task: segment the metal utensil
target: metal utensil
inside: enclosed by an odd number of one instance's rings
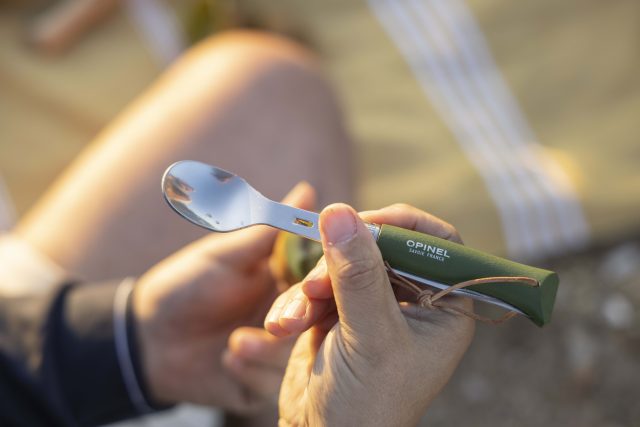
[[[390,263],[396,273],[417,282],[439,289],[445,289],[456,283],[475,278],[499,276],[524,276],[533,277],[540,282],[539,289],[517,285],[480,285],[454,291],[454,293],[492,304],[528,316],[538,325],[548,323],[557,285],[557,277],[554,273],[506,260],[450,242],[420,233],[385,225],[367,224],[377,242],[384,259]],[[162,178],[163,195],[171,207],[182,216],[197,225],[216,232],[227,232],[259,224],[269,225],[320,242],[318,214],[278,203],[266,198],[240,177],[217,167],[194,161],[180,161],[169,167]]]

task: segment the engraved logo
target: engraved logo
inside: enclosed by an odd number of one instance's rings
[[[409,249],[409,253],[431,258],[440,262],[444,262],[448,258],[450,258],[446,250],[437,246],[431,245],[425,243],[419,242],[412,240],[407,240],[406,244]]]

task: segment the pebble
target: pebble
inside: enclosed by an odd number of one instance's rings
[[[461,385],[461,390],[462,394],[467,401],[471,403],[481,403],[490,400],[494,394],[491,382],[487,380],[484,376],[475,374],[477,375],[471,375],[464,379]]]
[[[617,247],[610,251],[604,258],[599,268],[598,275],[604,283],[614,284],[630,280],[633,276],[637,274],[640,269],[640,246],[636,243],[628,243]]]
[[[633,305],[630,300],[620,293],[614,293],[607,296],[604,301],[601,309],[602,315],[606,322],[611,328],[620,330],[624,329],[628,329],[633,326],[635,314]]]

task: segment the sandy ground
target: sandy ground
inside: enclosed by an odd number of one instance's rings
[[[632,241],[618,246],[568,258],[553,264],[562,279],[552,323],[541,330],[521,318],[497,327],[478,325],[475,340],[453,379],[427,414],[422,425],[439,426],[609,426],[640,426],[640,408],[637,404],[640,393],[640,331],[637,313],[640,306],[640,242]]]

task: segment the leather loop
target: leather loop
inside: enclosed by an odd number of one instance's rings
[[[480,315],[472,311],[466,310],[456,305],[440,300],[445,296],[456,290],[482,284],[521,284],[535,287],[540,286],[539,282],[535,279],[528,277],[491,277],[474,279],[458,283],[440,291],[436,292],[430,289],[418,285],[410,280],[399,275],[394,272],[389,264],[385,262],[390,281],[394,285],[409,291],[414,294],[418,305],[425,308],[436,310],[445,310],[452,311],[478,321],[493,325],[497,325],[503,323],[517,315],[517,312],[513,311],[508,312],[498,318],[492,318]]]

